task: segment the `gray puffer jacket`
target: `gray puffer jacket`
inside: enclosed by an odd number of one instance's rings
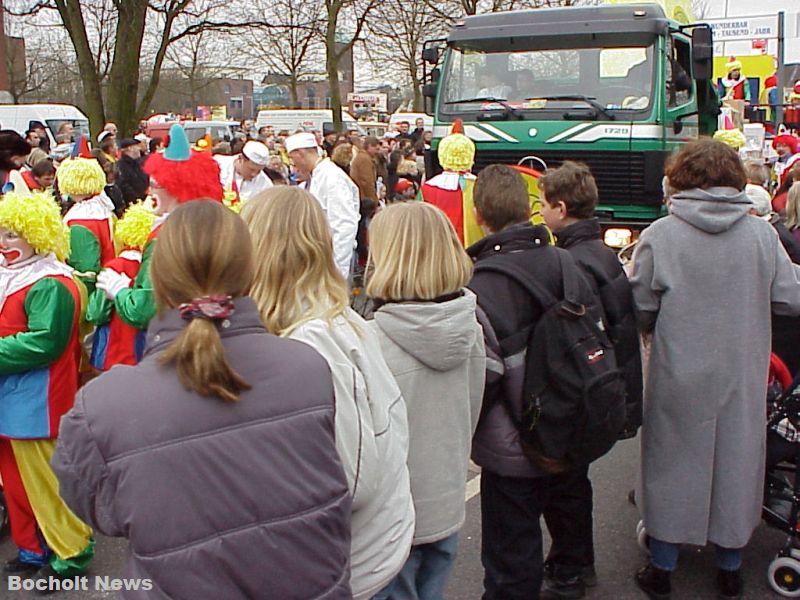
[[[323,358],[307,345],[266,334],[254,303],[248,297],[235,300],[236,312],[219,327],[227,358],[252,389],[243,393],[239,402],[230,403],[188,391],[180,384],[173,368],[158,366],[159,356],[186,325],[175,310],[150,323],[146,356],[137,367],[117,366],[79,391],[74,407],[62,420],[60,437],[52,463],[60,483],[62,496],[77,515],[104,534],[128,538],[131,551],[122,577],[151,579],[153,590],[123,593],[123,598],[172,599],[350,599],[350,500],[345,475],[336,451],[334,435],[334,395],[330,372]]]

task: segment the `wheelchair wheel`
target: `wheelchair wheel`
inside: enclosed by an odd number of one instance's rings
[[[785,597],[792,598],[796,598],[800,597],[800,561],[792,557],[784,557],[778,556],[770,564],[768,570],[768,579],[770,587],[779,594]]]

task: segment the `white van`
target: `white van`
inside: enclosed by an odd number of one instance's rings
[[[424,129],[431,131],[433,130],[434,121],[433,117],[424,113],[404,112],[396,112],[390,116],[390,126],[394,126],[401,122],[409,122],[409,131],[413,131],[415,128],[415,123],[418,118],[422,118],[424,122]]]
[[[0,105],[0,126],[4,129],[10,129],[16,131],[24,136],[29,127],[30,121],[38,121],[43,123],[46,127],[51,147],[56,147],[55,137],[59,128],[64,122],[72,123],[76,136],[81,133],[90,138],[89,122],[87,117],[77,108],[71,105],[47,104],[22,104],[20,105]]]
[[[291,135],[299,129],[323,131],[323,124],[333,122],[332,109],[311,109],[303,110],[277,109],[275,110],[262,110],[258,112],[256,124],[257,129],[266,126],[272,126],[275,132],[288,131]],[[342,117],[346,129],[357,129],[360,135],[365,133],[351,114],[343,110]]]

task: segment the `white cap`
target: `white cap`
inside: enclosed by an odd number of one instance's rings
[[[401,134],[397,131],[386,131],[384,134],[384,139],[393,139],[399,136]]]
[[[134,136],[134,138],[140,142],[148,142],[149,140],[148,136],[144,133],[140,133]]]
[[[100,143],[105,139],[110,136],[114,135],[112,132],[105,130],[99,133],[97,137],[97,142]]]
[[[266,145],[258,141],[251,140],[251,141],[246,142],[242,150],[242,154],[251,161],[263,167],[267,165],[269,160],[269,150]]]
[[[292,135],[287,138],[285,142],[285,146],[288,153],[292,152],[299,149],[314,149],[318,147],[316,137],[311,133],[300,132]]]

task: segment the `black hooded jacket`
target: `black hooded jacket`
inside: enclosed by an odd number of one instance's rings
[[[615,346],[618,363],[624,372],[627,390],[627,421],[625,429],[627,435],[633,435],[641,424],[643,391],[641,358],[638,333],[634,314],[633,297],[630,284],[615,253],[602,242],[601,227],[596,217],[571,224],[557,234],[557,246],[567,250],[584,274],[589,284],[601,302],[610,337]]]

